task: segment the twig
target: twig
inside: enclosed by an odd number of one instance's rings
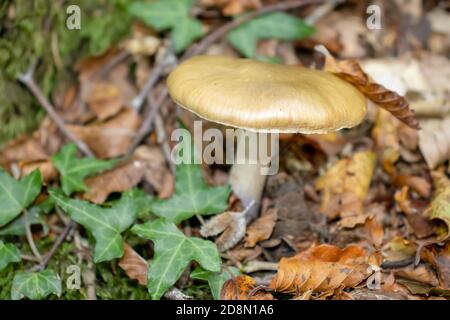
[[[68,130],[62,118],[58,114],[55,109],[50,102],[44,95],[39,87],[33,78],[34,72],[36,66],[36,62],[33,62],[30,66],[26,73],[23,73],[18,76],[18,80],[26,86],[39,102],[53,121],[54,121],[62,133],[70,140],[75,143],[80,151],[87,156],[94,157],[93,153],[85,143],[77,138],[72,132]]]
[[[124,61],[130,57],[130,53],[126,51],[122,51],[115,56],[97,71],[93,74],[89,80],[90,81],[91,81],[104,78],[108,73],[123,61]]]
[[[42,261],[42,257],[39,251],[36,246],[35,241],[34,243],[33,237],[30,226],[29,219],[29,214],[27,210],[25,208],[24,212],[25,216],[25,223],[26,237],[30,247],[31,251],[38,261]]]
[[[198,43],[191,46],[180,59],[182,61],[196,55],[202,54],[212,44],[216,42],[233,29],[253,19],[273,12],[289,10],[312,4],[318,4],[324,2],[324,0],[292,0],[294,1],[281,2],[273,5],[267,6],[248,14],[227,23],[215,30],[205,37]],[[153,114],[149,112],[143,122],[142,128],[136,136],[129,153],[130,154],[148,133],[152,126],[147,123],[153,122]],[[152,72],[152,78],[148,82],[152,81],[148,86],[146,94],[141,95],[145,97],[157,82],[162,75],[163,67],[158,67],[158,69]],[[157,102],[153,104],[152,108],[158,110],[168,95],[168,91],[166,88],[161,94]],[[156,79],[153,84],[153,76]],[[156,71],[159,71],[159,75]]]
[[[255,261],[250,261],[249,263],[242,267],[241,266],[241,271],[242,271],[247,274],[247,273],[251,273],[259,271],[277,271],[278,269],[278,263],[269,262],[265,261],[253,260]]]
[[[39,265],[36,266],[31,269],[33,271],[41,271],[46,268],[46,267],[51,259],[69,234],[71,230],[76,226],[75,222],[71,221],[65,228],[64,230],[59,236],[49,251],[42,260]]]
[[[182,58],[183,60],[202,53],[211,45],[220,39],[233,29],[255,18],[271,13],[279,11],[285,11],[298,8],[304,6],[314,4],[319,4],[325,1],[323,0],[293,0],[291,1],[282,2],[272,5],[263,7],[246,15],[240,17],[220,27],[212,32],[198,43],[190,47],[185,53]]]

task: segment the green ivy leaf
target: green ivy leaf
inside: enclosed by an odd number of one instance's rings
[[[315,32],[315,28],[307,24],[301,19],[285,13],[280,12],[276,12],[252,20],[231,31],[228,35],[228,39],[235,48],[247,58],[251,58],[255,57],[257,41],[264,39],[269,39],[274,38],[284,40],[295,40],[304,38],[313,35]]]
[[[4,227],[0,229],[0,236],[13,235],[18,236],[22,236],[26,234],[26,224],[33,225],[41,225],[42,228],[45,235],[47,235],[48,231],[48,226],[45,220],[40,216],[43,214],[47,214],[51,212],[54,207],[54,203],[53,199],[49,197],[44,201],[28,209],[28,215],[23,215],[15,220]]]
[[[148,276],[148,289],[153,299],[158,299],[175,283],[192,260],[196,261],[205,269],[214,272],[220,272],[221,260],[218,251],[214,243],[198,238],[185,236],[173,223],[168,222],[163,219],[159,219],[139,225],[135,225],[132,229],[132,232],[143,238],[154,241],[154,259],[149,263]]]
[[[209,285],[214,299],[216,300],[220,300],[220,296],[223,285],[226,281],[240,274],[240,270],[234,267],[230,267],[220,272],[212,272],[204,269],[198,266],[191,274],[191,278],[200,280],[207,281]]]
[[[15,218],[28,206],[32,203],[39,194],[41,190],[42,182],[40,171],[36,170],[19,180],[14,179],[0,167],[0,227],[7,224]]]
[[[11,263],[15,262],[19,262],[21,260],[21,256],[19,251],[16,246],[12,244],[4,243],[4,242],[0,240],[0,270],[2,270]]]
[[[229,186],[209,187],[203,179],[202,170],[200,165],[192,164],[179,164],[176,170],[176,179],[175,194],[170,198],[166,200],[159,200],[154,203],[153,208],[153,213],[168,220],[178,223],[182,221],[190,218],[195,215],[209,215],[222,212],[227,208],[228,204],[227,200],[231,190]]]
[[[74,192],[87,191],[87,188],[84,183],[84,178],[90,175],[113,168],[117,162],[116,160],[112,160],[104,161],[93,158],[87,158],[79,159],[76,157],[77,153],[77,148],[75,144],[72,143],[67,145],[58,153],[51,158],[55,166],[61,174],[61,179],[62,189],[67,196]]]
[[[195,160],[198,156],[188,130],[184,129],[181,152],[187,152],[187,159],[191,159],[186,163],[180,162],[176,168],[176,178],[175,193],[171,198],[162,200],[156,200],[152,207],[152,212],[160,217],[164,218],[177,224],[184,220],[188,219],[195,215],[209,215],[223,212],[228,206],[228,200],[231,190],[230,186],[226,185],[218,187],[211,187],[207,185],[203,178],[202,169],[200,164],[195,164]]]
[[[120,200],[114,203],[112,207],[108,208],[92,204],[86,201],[67,198],[60,190],[49,190],[50,194],[57,204],[75,221],[79,223],[92,233],[96,241],[94,256],[94,262],[96,263],[122,257],[124,250],[124,242],[120,234],[130,227],[136,218],[137,208],[134,202],[133,192],[127,192],[123,194]]]
[[[19,300],[25,297],[34,300],[39,300],[44,298],[53,293],[59,297],[61,295],[62,291],[61,281],[58,275],[56,275],[54,271],[48,270],[33,273],[23,272],[17,272],[13,280],[11,295],[11,300]]]
[[[182,51],[194,41],[204,34],[202,24],[198,21],[190,16],[190,11],[193,4],[193,0],[155,0],[150,3],[140,2],[136,2],[130,5],[129,12],[133,15],[141,19],[146,23],[159,31],[171,29],[171,36],[174,44],[175,50],[178,53]]]

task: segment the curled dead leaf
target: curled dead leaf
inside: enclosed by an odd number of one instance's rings
[[[280,262],[278,272],[272,281],[270,287],[278,292],[288,293],[298,295],[307,291],[318,292],[332,292],[338,288],[353,288],[365,279],[370,275],[367,271],[368,266],[367,261],[367,254],[363,248],[355,246],[350,246],[344,249],[339,248],[331,245],[319,245],[289,258],[282,258]]]
[[[137,148],[134,154],[134,158],[139,159],[143,163],[146,168],[144,177],[146,181],[154,187],[158,194],[159,198],[163,199],[167,198],[171,196],[174,190],[174,179],[173,175],[167,166],[166,160],[162,151],[160,147],[154,146],[148,146],[144,145]]]
[[[222,8],[222,13],[226,16],[233,16],[244,13],[246,11],[260,8],[262,5],[260,0],[201,0],[201,4],[207,7],[217,7]]]
[[[221,233],[221,235],[215,241],[219,251],[223,252],[233,247],[245,236],[246,228],[246,224],[245,215],[241,212],[233,212],[230,211],[217,215],[206,222],[201,228],[200,232],[203,237],[208,237],[215,236]]]
[[[29,174],[33,171],[37,169],[39,169],[40,170],[43,181],[47,183],[47,182],[55,180],[58,176],[58,173],[56,169],[51,161],[44,160],[42,161],[38,161],[23,163],[21,163],[21,170],[22,176],[25,176]]]
[[[430,219],[434,220],[434,219],[442,221],[446,226],[446,230],[439,235],[443,239],[447,239],[450,234],[450,181],[444,173],[440,171],[436,171],[432,173],[433,181],[435,188],[435,193],[433,197],[432,201],[430,205],[426,210],[424,214]]]
[[[247,235],[245,239],[245,247],[254,247],[258,242],[263,241],[269,239],[275,226],[277,218],[277,210],[272,208],[268,210],[259,218],[248,227],[247,231]]]
[[[357,60],[351,59],[337,61],[324,47],[317,50],[325,54],[325,70],[334,74],[358,88],[366,97],[382,108],[388,111],[405,124],[414,129],[418,129],[418,123],[413,112],[410,108],[407,100],[396,92],[392,91],[370,79],[360,66]]]
[[[422,129],[419,133],[419,145],[421,152],[424,157],[427,164],[430,169],[434,169],[438,165],[450,159],[450,115],[443,119],[434,119],[421,121],[421,125]]]
[[[111,83],[107,82],[99,82],[94,84],[87,98],[87,102],[90,108],[96,115],[99,120],[104,120],[118,113],[122,109],[124,102],[120,91],[118,87]]]
[[[138,184],[142,179],[145,173],[145,167],[141,160],[132,160],[115,168],[85,180],[85,184],[89,190],[83,195],[83,198],[95,203],[100,204],[104,203],[110,194],[116,192],[122,192],[130,189]]]
[[[130,278],[138,281],[142,285],[147,285],[147,275],[148,271],[147,261],[142,257],[127,244],[125,244],[124,249],[124,254],[118,264],[126,273]]]
[[[329,219],[334,219],[340,216],[342,219],[340,223],[342,227],[353,227],[357,224],[364,223],[365,219],[363,216],[364,212],[363,204],[369,189],[375,167],[376,158],[374,153],[370,151],[356,152],[351,158],[342,159],[327,170],[327,172],[316,181],[316,188],[323,191],[321,206],[320,211],[326,214]]]
[[[274,300],[273,296],[269,293],[265,292],[262,288],[258,291],[258,286],[255,280],[251,277],[246,275],[240,275],[236,277],[228,280],[224,284],[222,288],[221,295],[221,300]]]
[[[97,156],[103,159],[114,158],[126,154],[133,141],[135,135],[141,124],[141,119],[134,109],[127,108],[114,117],[103,123],[86,126],[71,125],[67,126],[77,137],[85,142]]]

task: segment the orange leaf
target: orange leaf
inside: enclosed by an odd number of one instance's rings
[[[357,224],[364,223],[365,219],[363,217],[364,209],[363,204],[369,189],[375,166],[375,154],[371,151],[356,152],[350,159],[342,159],[331,167],[327,172],[316,181],[316,188],[323,191],[321,207],[321,212],[326,213],[331,220],[339,216],[344,219],[341,223],[343,227],[352,227]]]
[[[124,254],[119,262],[119,266],[125,271],[128,276],[132,279],[138,280],[139,284],[143,285],[147,285],[147,272],[148,268],[147,265],[147,261],[143,258],[136,252],[127,244],[125,244],[124,249]]]
[[[240,275],[236,277],[228,280],[224,284],[221,293],[221,299],[224,300],[274,300],[273,296],[269,293],[262,290],[258,290],[258,286],[256,282],[252,277],[245,275]]]
[[[254,247],[258,242],[269,239],[275,226],[277,218],[277,209],[270,209],[247,228],[247,235],[245,239],[245,247]]]
[[[318,292],[328,292],[333,291],[338,288],[350,288],[354,287],[369,276],[367,272],[367,254],[363,248],[355,246],[350,246],[342,250],[337,247],[329,245],[321,245],[309,249],[294,256],[289,258],[282,258],[279,265],[278,273],[273,279],[270,287],[278,292],[291,293],[298,295],[307,291]]]
[[[362,69],[356,59],[343,60],[337,61],[332,55],[327,52],[323,52],[326,57],[324,70],[334,74],[358,88],[366,97],[382,108],[388,111],[401,121],[410,127],[418,130],[418,123],[406,99],[398,94],[373,81]]]

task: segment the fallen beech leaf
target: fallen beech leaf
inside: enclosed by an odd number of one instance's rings
[[[215,242],[219,250],[219,251],[223,252],[233,247],[245,236],[246,228],[246,223],[245,216],[243,212],[234,212],[228,211],[221,214],[215,216],[209,220],[202,226],[200,230],[200,234],[204,237],[209,237],[217,235],[221,233],[221,235],[217,238]]]
[[[245,275],[240,275],[236,277],[228,280],[224,284],[221,293],[221,299],[224,300],[274,300],[273,296],[269,293],[262,290],[257,290],[258,286],[256,282],[252,277]]]
[[[428,198],[430,196],[431,192],[431,184],[424,178],[420,176],[415,176],[404,174],[400,175],[396,175],[394,179],[393,178],[393,183],[395,186],[402,187],[407,186],[410,188],[422,197],[424,198]]]
[[[336,75],[344,80],[349,82],[359,89],[366,97],[382,108],[388,111],[401,121],[407,125],[414,129],[418,129],[418,123],[406,99],[394,91],[389,90],[383,86],[370,79],[360,66],[357,60],[351,59],[338,61],[324,48],[325,50],[319,49],[326,57],[324,69]]]
[[[62,143],[62,137],[55,125],[49,118],[45,118],[42,122],[38,130],[37,130],[31,135],[23,135],[6,144],[0,151],[0,165],[9,170],[13,163],[39,161],[44,160],[48,160],[51,155],[58,151]]]
[[[222,13],[226,16],[234,16],[245,12],[250,10],[257,9],[261,7],[261,0],[201,0],[201,5],[208,7],[217,7],[222,9]]]
[[[417,246],[413,243],[401,237],[396,237],[390,241],[386,246],[384,246],[382,254],[387,261],[398,261],[405,260],[412,257],[416,254]]]
[[[126,154],[133,141],[135,135],[141,124],[141,120],[138,114],[133,109],[127,108],[126,109],[113,118],[103,123],[86,126],[68,125],[67,128],[72,131],[75,135],[86,143],[94,152],[97,156],[103,159],[108,158],[114,158]]]
[[[144,177],[146,181],[152,185],[156,190],[160,199],[164,199],[168,198],[173,194],[174,190],[174,177],[171,172],[167,166],[166,160],[162,151],[160,147],[154,146],[148,146],[144,145],[137,148],[134,154],[134,158],[141,160],[146,168]]]
[[[344,249],[339,248],[331,245],[319,245],[289,258],[282,258],[280,262],[278,272],[271,282],[270,287],[278,292],[289,293],[298,295],[307,291],[320,292],[329,292],[341,287],[346,288],[353,288],[365,279],[370,275],[367,271],[368,266],[367,261],[367,254],[363,248],[355,246],[350,246]]]
[[[365,218],[359,220],[363,215],[364,211],[363,204],[368,192],[375,166],[376,159],[374,153],[370,151],[356,152],[351,158],[341,160],[328,169],[327,172],[316,181],[316,188],[323,191],[321,206],[320,211],[326,214],[330,220],[339,216],[344,220],[340,222],[344,227],[352,227],[358,223],[364,223]]]
[[[245,239],[245,247],[254,247],[258,242],[263,241],[269,239],[275,226],[277,218],[277,209],[269,209],[258,219],[249,226],[247,230],[247,235]]]
[[[438,274],[441,286],[445,289],[449,290],[450,288],[450,241],[446,246],[439,251],[435,259],[436,267]]]
[[[124,254],[118,264],[126,273],[131,279],[138,280],[139,284],[143,285],[147,285],[147,272],[148,270],[147,261],[142,257],[127,244],[125,242],[124,250]]]
[[[83,198],[92,202],[100,204],[104,203],[110,194],[114,192],[122,192],[130,189],[138,184],[143,178],[145,171],[145,166],[140,160],[132,160],[113,169],[91,178],[84,180],[88,190],[83,196]]]
[[[382,225],[377,221],[375,217],[371,217],[366,220],[365,227],[368,232],[369,238],[374,247],[379,248],[382,244],[384,236],[384,229]]]
[[[427,209],[424,214],[430,219],[434,220],[435,219],[442,221],[446,224],[446,231],[440,236],[444,239],[448,238],[450,234],[450,180],[446,177],[445,173],[438,171],[434,171],[432,175],[435,188],[435,192],[434,196],[430,205]]]
[[[122,109],[124,102],[122,98],[121,93],[118,87],[110,83],[106,82],[99,82],[94,84],[86,100],[90,108],[96,115],[99,120],[104,120],[118,113]]]
[[[397,191],[394,196],[394,198],[400,210],[405,213],[408,223],[418,238],[425,238],[431,236],[434,232],[434,226],[432,222],[424,216],[424,212],[428,205],[426,201],[414,199],[410,199],[409,192],[408,193],[409,188],[406,186],[404,186],[401,191]]]
[[[411,265],[400,269],[395,271],[395,275],[399,277],[417,282],[425,283],[434,287],[438,286],[439,282],[436,276],[430,268],[423,264],[417,266]]]
[[[23,163],[21,163],[21,173],[22,177],[27,175],[31,173],[33,171],[37,169],[39,169],[40,170],[43,181],[47,183],[47,182],[52,181],[56,179],[58,175],[58,173],[56,169],[51,161],[44,160],[42,161],[38,161]]]
[[[255,259],[262,254],[262,249],[260,246],[256,246],[253,248],[243,248],[239,246],[227,252],[228,259],[233,261],[235,262],[239,262],[244,261],[244,262],[253,260]]]
[[[419,131],[419,145],[421,152],[424,157],[427,164],[430,169],[434,169],[438,165],[450,159],[450,116],[445,117],[447,118],[437,120],[436,119],[421,121],[422,130]]]

